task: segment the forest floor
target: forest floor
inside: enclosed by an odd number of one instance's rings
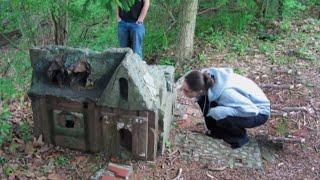
[[[202,134],[204,129],[202,116],[199,109],[193,100],[185,97],[178,91],[176,118],[172,125],[170,140],[166,145],[166,153],[162,156],[158,156],[155,162],[148,162],[110,158],[102,154],[89,154],[44,144],[41,139],[35,139],[23,129],[17,127],[24,121],[33,128],[31,104],[28,98],[9,102],[9,110],[13,116],[9,119],[13,127],[13,139],[11,144],[4,144],[4,148],[0,152],[0,178],[7,179],[87,179],[100,169],[105,167],[110,161],[118,163],[125,163],[133,165],[135,179],[173,179],[179,175],[179,179],[319,179],[320,175],[320,26],[320,20],[308,19],[290,23],[285,26],[275,23],[259,35],[250,33],[239,36],[239,41],[234,43],[229,47],[217,49],[218,44],[214,44],[201,41],[196,42],[196,53],[200,55],[189,65],[192,69],[198,69],[206,67],[231,67],[236,72],[252,79],[260,85],[271,101],[272,115],[265,125],[249,130],[252,143],[234,151],[224,142],[207,137]],[[251,165],[241,165],[244,161],[235,158],[235,163],[223,162],[213,156],[209,159],[201,160],[201,153],[196,157],[186,158],[186,149],[193,149],[198,151],[211,141],[216,143],[218,156],[222,157],[225,152],[232,154],[243,153],[246,158],[256,153],[256,162],[251,162]],[[179,139],[182,135],[187,139],[200,138],[205,142],[196,142],[199,146],[183,145]],[[304,143],[286,142],[277,143],[270,141],[270,137],[276,137],[301,140],[305,139]],[[258,149],[245,150],[253,146]]]

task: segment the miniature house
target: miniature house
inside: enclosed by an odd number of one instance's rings
[[[148,65],[128,48],[120,49],[113,48],[100,53],[82,49],[76,49],[59,46],[50,46],[31,49],[30,54],[33,69],[32,82],[28,95],[32,101],[34,128],[35,135],[43,135],[44,141],[48,143],[73,149],[91,152],[106,152],[111,155],[117,155],[124,150],[131,152],[133,156],[139,159],[152,160],[156,157],[157,152],[162,153],[169,135],[170,125],[173,115],[175,96],[173,85],[174,68],[170,66],[164,66]]]

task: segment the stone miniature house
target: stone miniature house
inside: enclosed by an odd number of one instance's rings
[[[162,153],[168,138],[175,100],[175,95],[173,84],[174,68],[170,66],[164,66],[148,65],[129,49],[109,49],[100,53],[87,50],[56,46],[50,46],[31,49],[30,54],[33,70],[31,87],[28,93],[32,103],[35,135],[43,135],[44,141],[56,145],[89,152],[97,152],[104,151],[114,156],[125,150],[131,152],[133,156],[139,159],[152,160],[156,157],[157,152]]]

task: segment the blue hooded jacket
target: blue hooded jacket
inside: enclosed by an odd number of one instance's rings
[[[206,116],[210,116],[216,120],[220,120],[226,118],[227,116],[240,117],[248,117],[255,116],[259,114],[270,115],[270,102],[266,96],[260,88],[251,80],[247,78],[234,73],[231,68],[210,68],[202,70],[202,72],[206,72],[211,75],[214,79],[214,85],[208,89],[208,98],[209,102],[215,101],[218,105],[217,107],[211,108]]]

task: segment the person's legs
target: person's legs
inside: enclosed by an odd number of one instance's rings
[[[121,48],[130,47],[130,39],[129,37],[130,33],[129,28],[126,22],[122,21],[118,22],[118,36],[119,44]]]
[[[268,117],[269,116],[265,115],[259,114],[259,115],[252,117],[231,117],[229,116],[224,119],[217,121],[217,126],[224,130],[224,131],[226,135],[223,139],[230,144],[232,148],[236,148],[240,147],[248,142],[249,140],[247,136],[247,133],[245,128],[251,128],[259,126],[263,124],[267,121]]]
[[[228,121],[232,122],[233,125],[237,127],[246,128],[252,128],[257,127],[264,124],[267,121],[269,117],[268,115],[258,114],[257,116],[249,117],[227,117]]]
[[[197,103],[198,103],[201,110],[203,114],[205,122],[206,129],[209,130],[209,134],[206,134],[214,138],[217,138],[222,139],[225,135],[225,134],[224,130],[216,126],[216,120],[211,117],[206,116],[207,112],[208,114],[209,106],[209,102],[208,97],[204,96],[202,96],[198,99]],[[218,105],[216,102],[211,102],[210,104],[210,108],[215,107]]]
[[[231,145],[232,148],[236,148],[240,147],[248,142],[249,140],[247,136],[247,133],[245,128],[242,128],[235,126],[234,125],[227,116],[227,118],[219,120],[217,123],[217,125],[224,133],[224,135],[223,140]]]
[[[131,47],[135,53],[137,53],[143,60],[142,46],[143,48],[143,41],[145,34],[145,29],[144,24],[140,24],[132,23],[129,25],[131,26],[130,31],[130,39],[132,43],[132,47]]]
[[[207,96],[201,96],[198,100],[197,102],[202,112],[204,117],[205,123],[207,130],[212,131],[210,132],[214,131],[214,130],[216,126],[216,122],[213,118],[209,117],[206,116],[207,112],[208,114],[209,106],[209,101]],[[212,104],[213,106],[215,105],[213,104]]]

